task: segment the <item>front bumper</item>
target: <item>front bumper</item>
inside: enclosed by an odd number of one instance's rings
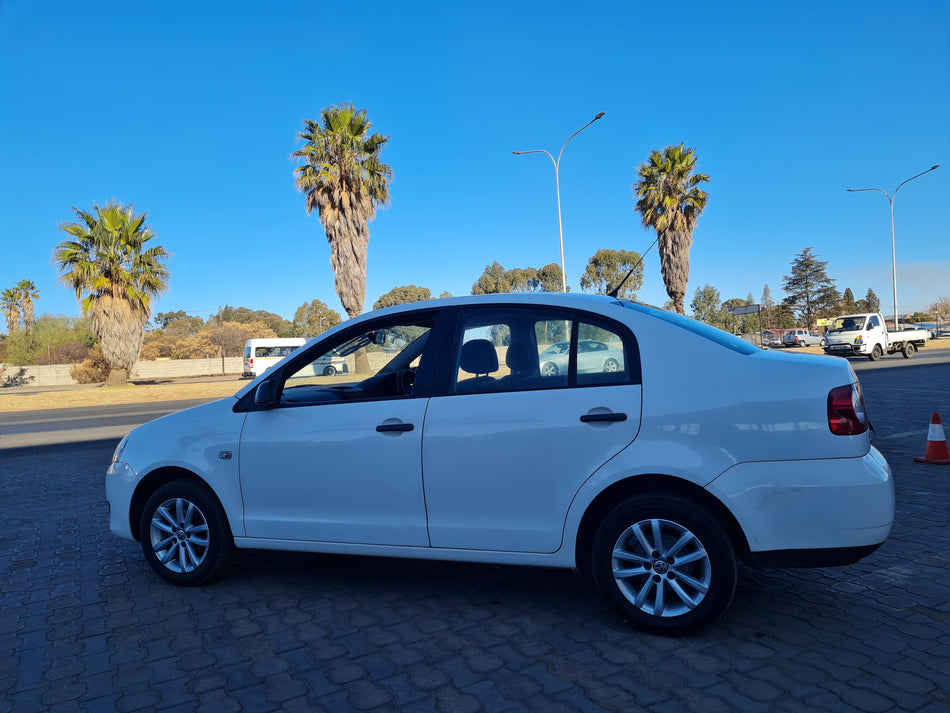
[[[775,562],[797,559],[800,565],[839,564],[853,562],[885,541],[890,531],[894,515],[894,489],[890,467],[878,451],[872,447],[866,456],[853,458],[745,463],[733,466],[706,488],[731,510],[746,536],[752,563]]]
[[[867,354],[866,345],[862,344],[832,344],[825,347],[826,354],[841,356],[863,356]]]
[[[110,510],[110,530],[118,536],[129,539],[135,539],[132,533],[130,518],[130,508],[133,496],[138,480],[137,475],[127,463],[116,461],[110,465],[105,477],[106,495]]]

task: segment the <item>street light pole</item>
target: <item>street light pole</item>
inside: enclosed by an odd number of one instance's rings
[[[899,322],[897,300],[896,250],[895,245],[894,212],[894,199],[899,189],[908,182],[926,174],[940,167],[939,164],[933,166],[929,169],[905,180],[894,189],[893,194],[889,194],[882,189],[877,188],[847,189],[847,192],[877,191],[883,194],[887,197],[890,207],[890,218],[892,253],[892,276],[894,311],[894,330],[899,330]]]
[[[560,261],[562,276],[562,292],[567,292],[567,285],[564,259],[563,234],[561,212],[561,204],[559,186],[559,163],[564,150],[571,139],[596,121],[602,118],[606,114],[600,111],[594,118],[570,136],[564,143],[556,160],[554,158],[551,153],[545,150],[513,151],[513,155],[523,155],[533,153],[543,153],[551,159],[555,169],[557,204],[559,234],[560,256]]]

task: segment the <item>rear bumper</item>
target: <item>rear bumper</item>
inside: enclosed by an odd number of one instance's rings
[[[745,463],[732,467],[706,488],[732,511],[744,533],[748,544],[750,563],[766,566],[797,561],[799,566],[848,564],[869,553],[886,540],[891,528],[894,514],[894,489],[890,468],[881,454],[873,446],[865,456],[854,458]]]

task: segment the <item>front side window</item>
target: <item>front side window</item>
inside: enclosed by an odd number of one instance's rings
[[[456,393],[476,393],[546,389],[573,386],[589,386],[629,383],[632,377],[627,353],[634,349],[632,339],[624,339],[619,328],[610,328],[568,313],[562,315],[548,311],[521,308],[502,311],[487,311],[475,310],[463,315],[455,354],[450,391]]]
[[[366,399],[412,397],[415,379],[432,326],[428,318],[404,320],[372,324],[355,334],[351,332],[333,341],[323,343],[308,353],[309,360],[295,368],[284,381],[280,397],[281,405],[294,405]]]

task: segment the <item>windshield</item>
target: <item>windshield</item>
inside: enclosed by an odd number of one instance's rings
[[[863,316],[849,316],[836,318],[829,329],[830,333],[845,331],[858,331],[863,330],[866,318]]]

